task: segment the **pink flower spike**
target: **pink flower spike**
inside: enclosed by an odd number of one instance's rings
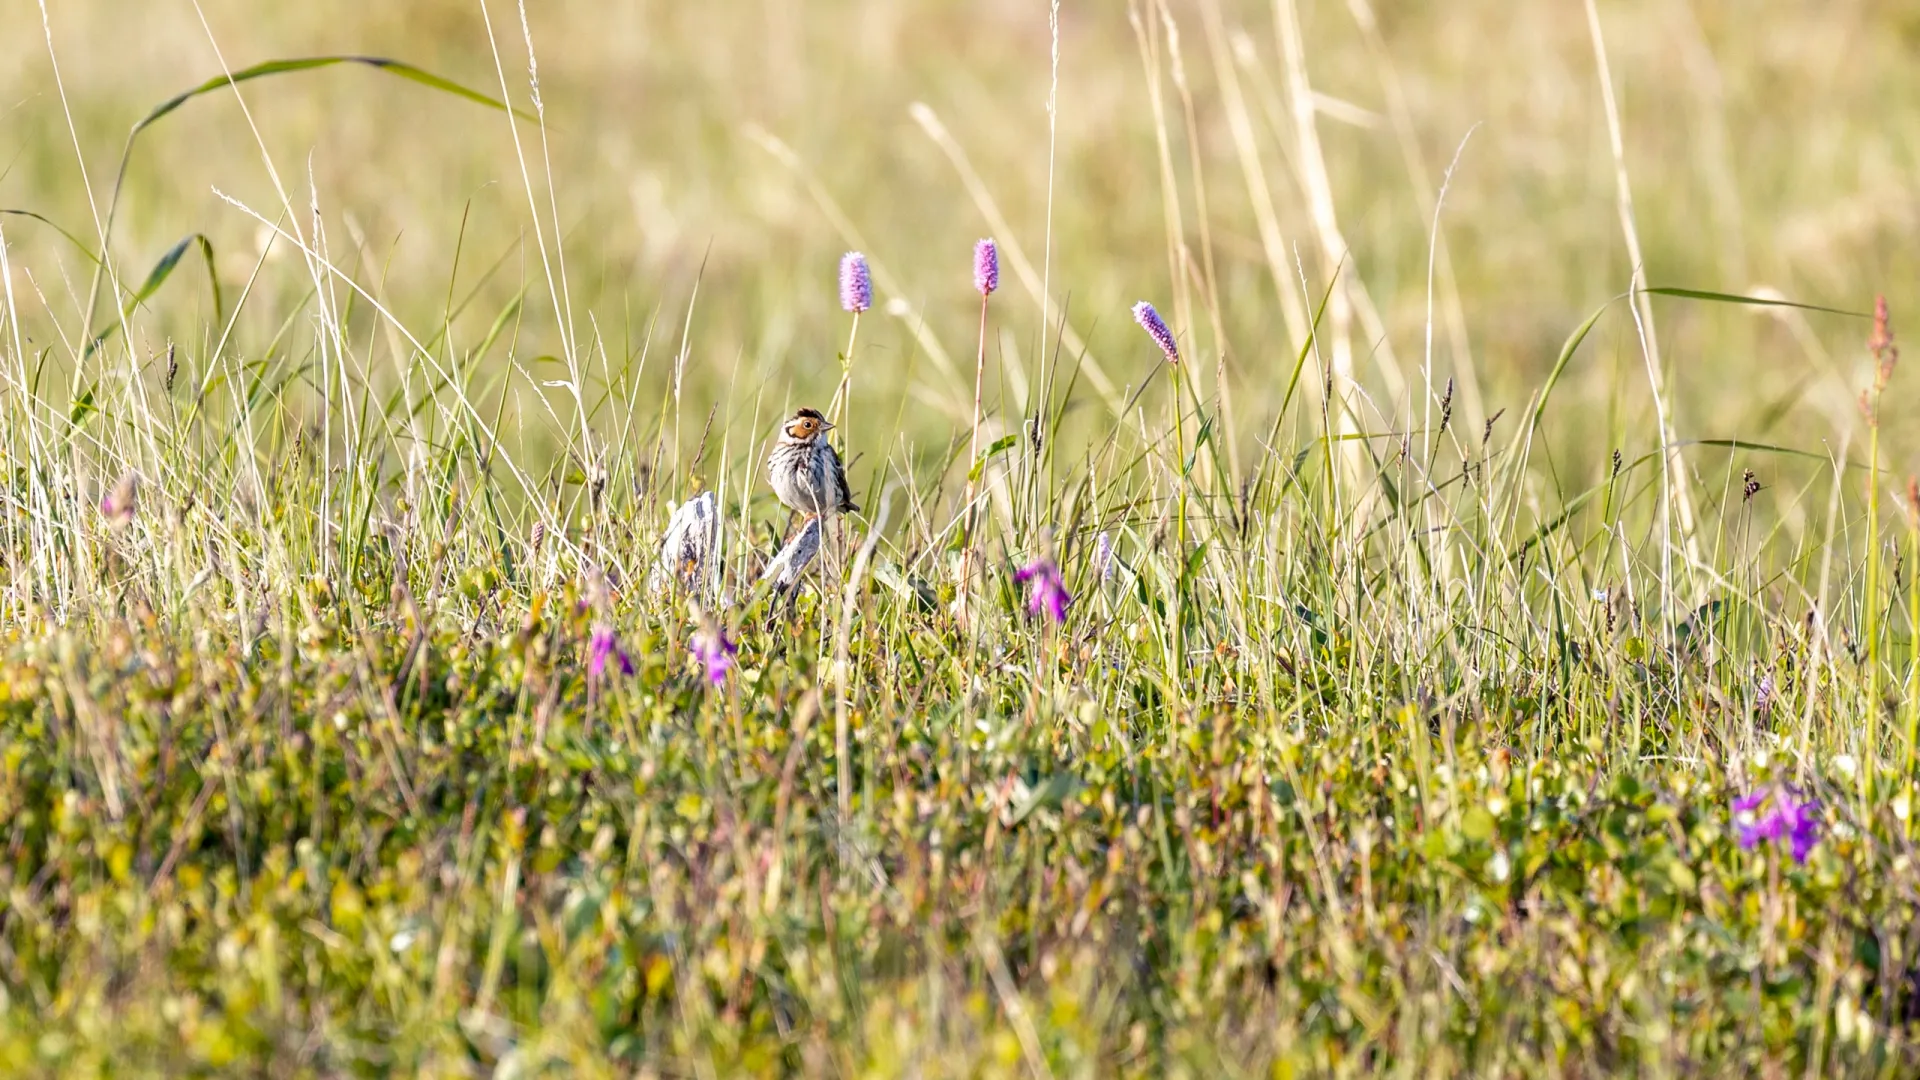
[[[1043,557],[1016,572],[1015,581],[1029,585],[1028,608],[1032,615],[1048,614],[1055,623],[1064,623],[1072,598],[1066,590],[1059,566],[1051,559]]]
[[[848,252],[842,258],[839,270],[839,286],[841,303],[844,310],[857,314],[869,310],[872,305],[872,287],[870,271],[865,256],[858,252]]]
[[[619,673],[625,676],[633,676],[635,669],[631,658],[621,646],[612,628],[603,624],[595,628],[590,644],[589,667],[590,678],[597,681],[604,677],[609,661],[615,662]]]
[[[733,666],[739,647],[729,640],[723,629],[717,626],[696,636],[690,646],[692,654],[705,665],[707,678],[713,686],[718,687],[724,684],[728,672]]]
[[[984,298],[996,291],[999,283],[999,265],[995,241],[989,237],[977,241],[975,246],[973,267],[975,288]]]
[[[1805,863],[1820,839],[1822,828],[1818,815],[1820,804],[1817,800],[1802,800],[1794,789],[1784,784],[1758,789],[1734,802],[1733,807],[1739,845],[1748,851],[1765,841],[1787,841],[1795,863]]]
[[[111,491],[102,496],[99,507],[101,515],[116,529],[131,522],[138,510],[139,479],[137,474],[129,472],[119,480]]]
[[[1152,304],[1144,300],[1135,304],[1132,310],[1133,319],[1149,334],[1160,349],[1169,363],[1176,365],[1181,361],[1175,337]]]

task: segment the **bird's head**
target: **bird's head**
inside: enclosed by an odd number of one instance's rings
[[[784,432],[787,439],[797,442],[807,443],[813,441],[834,427],[819,411],[811,408],[801,408],[784,424]]]

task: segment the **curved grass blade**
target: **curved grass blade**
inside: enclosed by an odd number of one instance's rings
[[[1528,423],[1517,435],[1509,456],[1510,461],[1519,461],[1517,451],[1529,444],[1553,389],[1577,350],[1599,319],[1612,304],[1624,297],[1614,297],[1599,307],[1567,339],[1537,398]],[[1711,302],[1796,308],[1861,318],[1868,317],[1860,313],[1781,300],[1772,300],[1676,287],[1651,287],[1642,291],[1651,294],[1700,300]],[[1756,449],[1778,449],[1755,446]]]
[[[1599,306],[1564,342],[1556,361],[1536,398],[1526,424],[1519,426],[1508,449],[1505,469],[1509,471],[1519,469],[1523,463],[1522,451],[1530,447],[1531,442],[1554,388],[1568,366],[1572,358],[1598,321],[1621,296],[1615,296]]]
[[[1620,297],[1614,297],[1599,306],[1565,341],[1555,363],[1542,387],[1530,419],[1528,429],[1529,433],[1536,426],[1545,408],[1552,391],[1580,346],[1603,315]]]
[[[315,70],[340,65],[357,65],[372,68],[532,122],[536,118],[497,99],[407,63],[389,58],[353,55],[332,55],[268,61],[212,78],[161,102],[132,127],[127,137],[110,194],[100,258],[95,259],[95,272],[87,300],[85,337],[92,343],[91,319],[107,252],[117,217],[117,208],[137,138],[149,127],[193,99],[263,77]]]
[[[1335,282],[1330,281],[1313,316],[1307,339],[1300,346],[1280,408],[1276,413],[1265,445],[1270,449],[1277,440],[1281,428],[1288,414],[1307,361],[1316,346],[1318,328],[1327,308]],[[1267,487],[1266,466],[1268,459],[1263,459],[1254,484],[1254,502],[1263,497]]]
[[[345,64],[363,65],[392,74],[487,107],[509,112],[531,122],[536,118],[518,109],[511,109],[499,100],[410,64],[388,58],[352,55],[325,56],[266,61],[226,75],[217,76],[178,94],[157,106],[136,124],[129,135],[129,144],[144,129],[194,98],[251,80],[274,75],[307,71]]]
[[[1567,524],[1575,514],[1596,496],[1608,488],[1618,477],[1627,475],[1660,456],[1656,450],[1640,456],[1624,466],[1619,474],[1589,488],[1564,505],[1560,514],[1540,526],[1510,557],[1509,562],[1518,561],[1533,547]],[[1676,450],[1688,447],[1710,447],[1743,450],[1803,458],[1823,463],[1832,461],[1828,456],[1798,449],[1738,439],[1696,439],[1674,442],[1671,447]],[[1865,469],[1864,464],[1848,462],[1846,468]]]
[[[1612,487],[1622,477],[1628,476],[1643,465],[1658,458],[1659,452],[1655,451],[1640,455],[1606,480],[1591,486],[1564,504],[1560,513],[1540,526],[1527,540],[1520,544],[1508,558],[1509,563],[1517,563],[1527,555],[1530,550],[1569,523],[1592,499]]]
[[[97,381],[74,399],[69,408],[65,438],[70,443],[79,430],[90,417],[98,411],[96,391],[98,387]]]
[[[20,216],[37,221],[50,227],[74,246],[93,263],[98,266],[100,262],[98,256],[74,235],[45,216],[33,211],[18,209],[0,208],[0,215]]]
[[[1828,455],[1787,447],[1734,438],[1730,439],[1699,439],[1679,441],[1672,444],[1675,449],[1698,446],[1743,450],[1804,458],[1830,465],[1832,460]],[[1866,469],[1866,464],[1855,462],[1846,462],[1844,467],[1852,469]]]
[[[1650,287],[1641,291],[1648,294],[1699,300],[1718,303],[1771,307],[1783,307],[1827,313],[1863,319],[1870,318],[1870,314],[1784,300],[1769,299],[1678,287]]]
[[[217,275],[214,250],[210,240],[204,234],[196,233],[183,239],[166,252],[150,271],[142,285],[122,306],[121,315],[123,319],[131,315],[133,310],[155,294],[171,275],[190,247],[197,244],[206,266],[214,308],[214,324],[224,323],[223,296]],[[100,334],[88,342],[82,357],[89,357],[108,340],[121,324],[117,322],[107,326]]]

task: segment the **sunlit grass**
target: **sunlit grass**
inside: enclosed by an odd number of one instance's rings
[[[1920,1007],[1912,837],[1919,540],[1892,349],[1871,300],[1909,284],[1877,121],[1754,93],[1905,30],[1867,4],[1782,16],[1804,38],[1786,54],[1751,27],[1640,12],[1459,11],[1492,36],[1475,65],[1451,21],[1405,12],[1199,1],[1063,14],[1056,172],[1048,173],[1049,24],[1028,14],[847,3],[704,26],[683,11],[610,9],[602,21],[502,7],[360,16],[408,67],[290,60],[376,51],[296,14],[166,22],[165,85],[109,121],[146,75],[101,64],[123,33],[91,9],[48,13],[61,72],[7,130],[30,163],[5,195],[0,435],[5,464],[0,671],[0,1062],[9,1072],[1163,1074],[1910,1072]],[[859,513],[831,526],[798,591],[764,580],[795,526],[763,479],[775,424],[836,392]],[[1736,798],[1784,785],[1817,802],[1818,841],[1804,864],[1773,840],[1742,847]],[[835,300],[834,263],[849,246],[867,253],[878,295],[855,328]],[[703,539],[658,565],[670,513],[705,493],[719,519]],[[1902,84],[1863,59],[1818,88],[1837,111]],[[1638,89],[1672,48],[1687,62],[1683,117]],[[993,232],[1005,270],[992,297],[971,291],[973,240]],[[645,108],[630,111],[615,36],[639,27]],[[1168,317],[1170,348],[1129,317],[1142,298]],[[79,142],[93,190],[52,182]],[[361,134],[340,135],[331,102],[358,102]],[[952,44],[1019,42],[975,59]]]

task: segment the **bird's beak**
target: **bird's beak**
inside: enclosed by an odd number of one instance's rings
[[[819,422],[822,431],[829,431],[834,429],[836,425],[823,420]]]

